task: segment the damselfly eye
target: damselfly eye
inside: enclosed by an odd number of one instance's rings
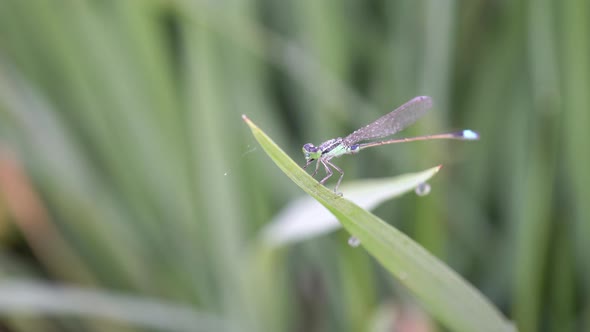
[[[317,147],[310,143],[306,143],[303,147],[303,150],[307,152],[317,152]]]

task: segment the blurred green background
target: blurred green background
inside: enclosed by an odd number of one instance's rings
[[[417,95],[431,95],[436,103],[431,113],[402,134],[409,136],[467,128],[477,130],[483,139],[475,143],[432,141],[377,148],[337,161],[347,171],[344,181],[414,172],[442,163],[446,167],[431,181],[432,191],[426,198],[409,195],[382,205],[375,213],[411,236],[473,284],[523,331],[582,331],[590,329],[590,65],[590,5],[589,1],[470,1],[313,1],[53,0],[0,0],[0,331],[153,331],[157,330],[238,331],[444,331],[383,268],[360,248],[349,248],[344,230],[281,248],[269,248],[260,242],[260,232],[283,207],[303,193],[278,170],[255,142],[239,115],[246,114],[302,164],[301,145],[345,135]],[[78,288],[114,300],[120,307],[62,293],[45,295],[53,300],[35,310],[20,307],[23,301],[45,294],[37,287],[40,280]]]

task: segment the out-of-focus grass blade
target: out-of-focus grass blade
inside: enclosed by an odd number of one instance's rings
[[[345,228],[354,236],[360,240],[364,248],[415,295],[429,311],[447,327],[455,331],[515,331],[513,325],[485,298],[479,292],[443,263],[408,237],[369,212],[320,184],[291,159],[267,136],[250,120],[244,114],[243,119],[249,126],[253,134],[268,155],[290,179],[334,214]]]
[[[126,295],[67,286],[52,285],[44,283],[20,280],[2,280],[0,284],[0,315],[13,315],[17,314],[66,316],[77,315],[95,319],[99,318],[123,322],[148,328],[161,329],[168,331],[223,331],[230,330],[229,322],[208,313],[197,312],[190,307],[151,298]]]
[[[560,52],[558,56],[562,70],[561,76],[563,108],[564,130],[567,134],[563,136],[566,158],[566,169],[571,185],[571,197],[573,210],[571,214],[574,218],[572,223],[578,262],[576,270],[581,272],[580,276],[584,281],[583,285],[590,285],[590,261],[587,256],[590,249],[588,238],[590,234],[590,208],[588,201],[590,194],[590,175],[588,171],[590,164],[590,156],[579,142],[587,142],[590,138],[587,126],[590,120],[590,97],[588,93],[590,86],[590,64],[588,60],[590,55],[590,44],[588,39],[587,32],[590,27],[590,8],[585,1],[573,1],[571,2],[560,2],[558,21],[563,22],[558,37],[560,43],[558,48]],[[590,287],[584,287],[585,309],[581,315],[582,326],[590,327]]]
[[[283,245],[311,238],[338,229],[340,225],[333,215],[315,200],[308,196],[304,196],[292,202],[280,212],[262,232],[264,241],[274,245]],[[359,181],[341,186],[342,192],[346,193],[346,198],[355,203],[363,209],[370,210],[376,207],[384,201],[414,190],[419,185],[425,182],[433,176],[440,170],[441,166],[437,166],[421,172],[401,175],[389,178]]]

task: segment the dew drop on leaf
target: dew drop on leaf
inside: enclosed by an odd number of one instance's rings
[[[415,191],[418,196],[425,196],[429,194],[431,190],[431,186],[428,183],[424,182],[420,184],[415,188]]]
[[[352,247],[358,247],[361,243],[361,241],[357,238],[353,236],[351,236],[348,240],[348,244]]]

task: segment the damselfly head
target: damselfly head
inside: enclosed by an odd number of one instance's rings
[[[302,150],[307,162],[308,161],[318,159],[321,155],[321,151],[319,151],[319,147],[315,147],[312,143],[308,143],[303,146]]]

